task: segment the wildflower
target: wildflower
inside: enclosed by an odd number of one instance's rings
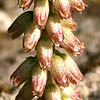
[[[73,83],[76,84],[80,82],[83,78],[83,76],[81,72],[80,71],[80,70],[74,60],[69,56],[63,56],[64,64],[65,62],[66,69],[68,76],[69,80]]]
[[[11,39],[15,39],[22,35],[24,32],[24,34],[29,33],[33,26],[33,12],[32,11],[28,11],[24,13],[19,16],[13,23],[9,28],[8,31],[8,35],[9,35],[13,38]]]
[[[36,48],[37,52],[37,55],[40,66],[42,69],[50,70],[51,66],[52,66],[52,62],[53,48],[53,44],[48,38],[47,36],[47,38],[43,37],[45,39],[40,39],[40,40],[37,45],[37,50]]]
[[[62,96],[62,100],[68,100],[66,99],[71,100],[82,100],[82,99],[78,92],[76,92],[76,90],[70,85],[66,87],[62,90],[61,91]]]
[[[14,86],[18,87],[19,86],[30,77],[31,77],[32,73],[32,68],[33,70],[35,58],[32,57],[28,57],[16,70],[11,76],[10,79],[12,82]]]
[[[68,27],[63,27],[64,35],[64,40],[61,44],[62,47],[66,49],[69,53],[75,56],[80,55],[82,52],[84,47],[84,43],[79,41],[77,37],[75,37],[71,30],[72,29],[66,28]]]
[[[80,55],[82,52],[84,47],[84,43],[79,41],[77,37],[74,36],[73,32],[76,28],[76,24],[71,15],[71,8],[80,13],[84,10],[87,5],[81,0],[18,0],[18,4],[20,8],[23,8],[23,10],[27,10],[31,5],[33,1],[34,2],[34,6],[33,11],[28,11],[19,16],[9,28],[8,31],[8,35],[10,35],[14,40],[23,34],[24,34],[23,41],[23,47],[26,53],[34,50],[36,48],[37,53],[36,57],[28,57],[16,70],[11,76],[11,80],[14,86],[18,87],[19,86],[25,82],[25,83],[19,93],[16,97],[16,100],[31,100],[34,96],[37,97],[37,100],[82,100],[80,96],[76,91],[71,85],[75,85],[79,83],[83,78],[83,76],[79,69],[77,65],[74,61],[69,55],[70,54],[74,56]],[[57,50],[55,49],[59,47],[60,46],[67,50],[67,54],[66,56],[65,54],[58,52],[62,50]]]
[[[70,5],[68,0],[53,0],[53,4],[56,10],[60,16],[60,17],[65,19],[69,17],[70,15],[71,17],[71,12]]]
[[[50,71],[52,76],[56,81],[59,85],[63,86],[67,86],[69,82],[68,83],[68,79],[65,65],[63,59],[59,56],[54,54],[52,58],[52,66]]]
[[[48,33],[48,34],[53,42],[56,46],[59,46],[62,41],[63,41],[64,37],[62,26],[61,24],[58,16],[54,14],[53,14],[50,16],[49,17],[46,28]]]
[[[61,100],[61,95],[59,87],[54,83],[51,81],[51,83],[50,81],[46,87],[44,94],[44,98],[47,100]]]
[[[32,31],[26,34],[24,34],[23,45],[23,49],[24,47],[25,52],[32,51],[34,50],[37,43],[40,38],[41,34],[41,30],[36,26],[33,26],[35,27],[31,30]]]
[[[76,11],[80,13],[83,12],[81,11],[85,9],[85,6],[88,6],[82,1],[84,0],[69,0],[71,7]]]
[[[37,25],[41,26],[43,29],[45,26],[48,18],[49,12],[49,1],[47,0],[35,0],[34,14],[34,18]]]
[[[47,79],[47,71],[46,70],[42,70],[39,65],[36,65],[33,70],[32,75],[32,90],[33,94],[34,94],[39,97],[41,97],[42,96],[46,85]]]
[[[31,5],[33,1],[34,0],[18,0],[18,6],[21,8],[23,8],[23,10],[27,10]]]

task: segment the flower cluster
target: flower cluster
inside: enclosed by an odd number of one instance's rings
[[[15,100],[30,100],[35,97],[39,100],[81,100],[80,96],[72,86],[72,84],[75,85],[79,83],[83,78],[83,76],[79,69],[77,65],[71,57],[72,56],[76,56],[81,54],[83,50],[84,46],[84,43],[79,41],[77,37],[73,34],[73,32],[76,28],[76,23],[72,17],[71,10],[73,10],[79,13],[80,13],[84,10],[87,5],[81,0],[18,0],[18,6],[24,10],[26,10],[30,7],[33,2],[34,6],[33,11],[27,11],[20,15],[9,28],[8,31],[8,35],[12,36],[12,40],[17,38],[23,34],[23,47],[25,52],[31,52],[35,50],[36,50],[37,54],[34,58],[31,56],[25,59],[11,76],[11,80],[14,86],[18,87],[24,83],[24,84],[18,95],[17,95]],[[64,48],[67,52],[66,54],[61,52],[55,49],[57,48],[54,47]]]

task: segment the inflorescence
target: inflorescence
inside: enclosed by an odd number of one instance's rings
[[[16,100],[30,100],[35,97],[39,100],[81,100],[80,96],[73,87],[73,85],[77,85],[83,78],[83,76],[74,60],[73,60],[71,56],[76,56],[81,54],[83,50],[84,46],[84,43],[79,41],[79,40],[73,33],[76,29],[76,23],[72,17],[72,13],[71,10],[73,10],[77,12],[77,13],[81,13],[85,8],[87,5],[81,0],[18,0],[18,6],[24,10],[26,10],[34,3],[33,11],[27,11],[20,15],[9,28],[8,31],[8,35],[10,35],[14,40],[23,34],[24,34],[23,39],[23,47],[25,52],[31,52],[35,50],[36,50],[37,53],[35,57],[31,56],[25,59],[11,76],[11,80],[14,86],[18,87],[24,83],[23,87],[22,88],[19,92],[15,99]],[[61,50],[56,49],[57,47],[65,49],[66,51],[65,53],[60,51]]]

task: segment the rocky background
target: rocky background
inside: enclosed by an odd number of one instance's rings
[[[75,13],[73,15],[78,25],[77,24],[77,29],[75,33],[75,35],[79,37],[79,39],[85,43],[85,47],[86,47],[82,55],[76,58],[75,59],[79,66],[81,70],[84,75],[84,79],[79,85],[77,88],[83,98],[83,100],[100,100],[100,0],[87,0],[88,5],[89,7],[81,14],[80,15]],[[30,55],[34,55],[34,53],[29,54],[31,53],[26,54],[23,52],[22,45],[22,39],[21,37],[16,40],[13,40],[9,37],[8,37],[6,32],[8,28],[16,18],[19,14],[20,15],[23,11],[17,7],[17,0],[0,0],[0,100],[14,100],[14,99],[16,95],[19,90],[14,88],[10,82],[9,78],[12,73],[17,67],[25,58],[26,57]]]

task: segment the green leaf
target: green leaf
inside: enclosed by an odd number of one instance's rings
[[[28,11],[24,13],[19,16],[13,23],[9,28],[8,31],[8,35],[9,35],[13,38],[11,39],[15,39],[22,35],[24,33],[29,33],[31,30],[33,26],[33,12],[32,11]]]

